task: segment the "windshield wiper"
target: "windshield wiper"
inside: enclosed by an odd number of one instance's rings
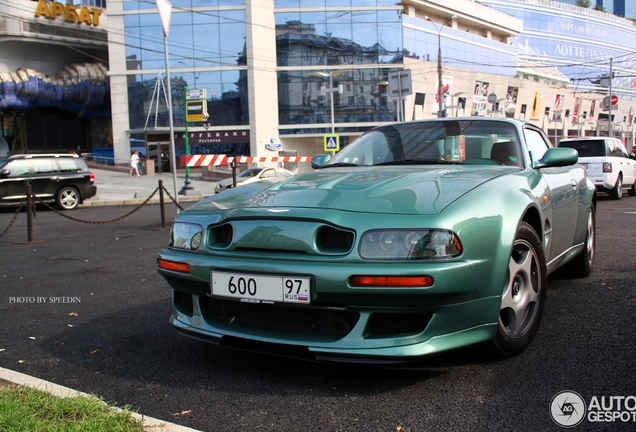
[[[354,163],[349,163],[339,162],[341,163],[326,164],[319,168],[341,167],[358,167],[362,165]]]
[[[419,158],[409,159],[388,161],[375,164],[373,166],[392,165],[398,165],[419,164],[461,164],[464,162],[456,161],[451,161],[435,159]]]

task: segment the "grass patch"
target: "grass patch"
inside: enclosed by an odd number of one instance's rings
[[[15,432],[29,431],[50,432],[64,431],[69,432],[138,432],[144,430],[143,424],[130,415],[129,407],[125,408],[123,412],[116,411],[99,400],[82,397],[62,398],[56,397],[46,392],[26,387],[0,384],[0,431]]]

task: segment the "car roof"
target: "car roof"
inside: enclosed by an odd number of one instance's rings
[[[9,159],[28,159],[44,157],[64,157],[79,158],[79,156],[74,154],[17,154],[9,157]]]
[[[542,130],[540,127],[528,121],[520,119],[500,117],[463,116],[465,117],[455,117],[433,118],[409,121],[407,122],[401,122],[391,123],[387,125],[396,124],[417,123],[446,122],[452,121],[454,122],[458,121],[477,122],[487,122],[508,123],[520,128],[525,127],[531,127],[537,130]]]
[[[619,141],[620,143],[620,139],[616,138],[608,137],[596,137],[586,136],[584,137],[577,137],[565,138],[560,141],[560,142],[567,141],[571,141],[590,140],[612,140]]]

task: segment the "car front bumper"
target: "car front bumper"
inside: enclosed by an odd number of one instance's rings
[[[275,260],[242,261],[240,269],[232,269],[236,260],[188,254],[165,249],[159,254],[159,258],[190,263],[190,275],[159,269],[173,289],[173,315],[170,322],[182,334],[223,346],[308,359],[375,362],[400,362],[413,360],[421,356],[457,348],[492,339],[495,333],[501,297],[496,295],[473,298],[473,264],[461,261],[428,264],[421,266],[393,262],[355,265],[340,263],[291,262]],[[210,273],[214,270],[233,271],[275,275],[290,274],[310,276],[312,280],[312,305],[255,304],[213,297],[210,288]],[[349,286],[350,275],[359,274],[385,275],[390,273],[404,275],[414,273],[431,275],[435,281],[434,286],[423,288],[362,288]]]

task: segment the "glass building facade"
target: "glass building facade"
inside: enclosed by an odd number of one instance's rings
[[[517,57],[516,46],[516,38],[512,38],[512,44],[510,45],[475,34],[465,32],[448,27],[444,27],[441,31],[441,48],[443,55],[443,61],[447,64],[463,68],[489,73],[508,76],[516,76]],[[438,62],[438,28],[427,20],[404,16],[404,23],[404,52],[406,56],[420,60],[434,62]]]
[[[171,80],[174,128],[185,127],[185,88],[206,90],[209,117],[207,121],[189,125],[212,127],[244,125],[249,125],[248,83],[246,66],[246,29],[244,0],[173,0],[169,39],[169,64],[171,71]],[[140,73],[127,76],[130,130],[164,128],[169,126],[168,112],[161,82],[165,61],[162,24],[154,2],[136,1],[124,1],[124,12],[126,70]],[[198,149],[206,153],[214,152],[211,144],[206,148]],[[249,145],[237,146],[248,152]]]
[[[402,14],[393,1],[379,0],[314,1],[296,0],[275,0],[276,50],[278,73],[279,109],[279,125],[312,125],[281,130],[281,134],[316,133],[330,133],[331,113],[331,95],[325,91],[331,84],[340,91],[333,92],[334,120],[339,126],[335,132],[360,132],[369,128],[358,123],[365,123],[397,120],[397,107],[387,96],[388,73],[403,63],[402,26]],[[377,6],[392,6],[390,10],[377,10]],[[357,11],[350,7],[361,7]]]
[[[553,7],[531,2],[520,2],[505,0],[486,0],[482,2],[524,21],[524,29],[517,42],[517,50],[519,58],[556,67],[562,73],[571,79],[570,87],[583,91],[606,92],[609,85],[609,74],[610,58],[612,58],[614,78],[612,82],[613,93],[624,99],[636,101],[636,28],[629,20],[614,21],[557,7],[558,3]]]
[[[435,3],[378,0],[173,0],[169,44],[174,128],[181,132],[185,126],[185,89],[206,89],[209,120],[189,125],[198,129],[248,131],[244,142],[233,143],[222,152],[247,155],[263,151],[264,142],[286,141],[303,146],[316,146],[321,134],[330,133],[333,120],[335,132],[353,137],[377,125],[398,120],[398,113],[408,112],[415,119],[415,91],[421,99],[421,117],[435,116],[438,107],[422,101],[435,99],[439,42],[443,56],[443,68],[460,68],[448,75],[454,81],[452,93],[465,93],[466,114],[481,115],[487,107],[485,99],[489,91],[507,92],[523,106],[532,103],[517,79],[522,61],[558,68],[561,84],[577,91],[606,93],[609,58],[614,58],[613,92],[623,99],[636,100],[636,28],[630,21],[615,17],[609,19],[596,12],[585,13],[564,3],[539,0],[484,0],[470,7],[478,16],[462,16],[463,10],[457,10],[458,20],[440,29],[439,24],[450,16],[439,11]],[[128,119],[118,119],[120,126],[129,121],[127,132],[142,140],[147,133],[164,134],[170,122],[161,83],[165,66],[162,25],[154,2],[123,0],[116,14],[123,23],[122,46],[118,52],[118,85],[127,92]],[[397,100],[389,97],[389,74],[406,68],[426,77],[414,80],[414,95],[398,110]],[[198,153],[216,153],[227,142],[203,143]],[[537,81],[550,88],[539,73]],[[425,19],[430,12],[436,25]]]

